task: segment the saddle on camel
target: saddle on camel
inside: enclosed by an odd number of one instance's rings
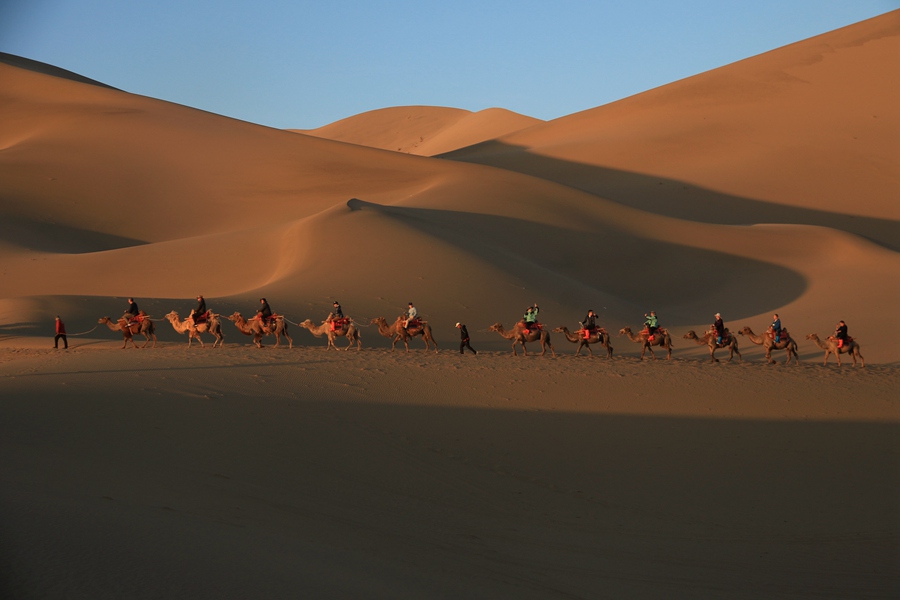
[[[337,317],[332,313],[329,313],[328,317],[327,317],[325,322],[330,324],[330,330],[333,332],[340,332],[345,330],[349,325],[352,318],[343,316]]]
[[[724,348],[728,347],[731,343],[733,336],[729,328],[724,328],[723,332],[721,336],[721,341],[716,343],[716,348]],[[715,327],[711,327],[708,332],[714,339],[718,337],[718,333]]]
[[[407,324],[404,328],[410,333],[419,331],[423,327],[425,322],[419,317],[415,317],[408,320]]]

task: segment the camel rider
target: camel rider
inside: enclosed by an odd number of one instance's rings
[[[838,342],[838,348],[842,348],[846,342],[849,338],[848,333],[848,327],[845,322],[842,320],[837,324],[834,336]]]
[[[780,318],[777,313],[773,315],[773,323],[771,324],[771,328],[774,335],[774,340],[777,345],[780,341],[782,330],[782,326]]]
[[[340,304],[336,301],[333,302],[333,307],[329,321],[330,321],[330,325],[331,331],[336,331],[341,329],[345,323],[345,318]]]
[[[715,329],[717,338],[715,343],[720,346],[723,342],[725,330],[724,323],[720,313],[716,313],[715,317],[715,321],[712,327]]]
[[[198,295],[197,299],[198,303],[197,307],[193,310],[191,314],[191,318],[193,318],[195,325],[206,321],[206,317],[207,309],[204,297],[202,295]]]
[[[530,331],[531,330],[537,327],[537,317],[539,312],[539,308],[536,303],[527,309],[523,317],[525,324],[526,329]]]
[[[128,308],[125,313],[128,317],[128,322],[131,323],[137,321],[140,311],[136,303],[133,298],[128,298]]]
[[[417,310],[414,306],[412,302],[409,302],[406,317],[404,324],[404,328],[407,329],[409,326],[410,322],[416,321],[418,316]]]
[[[597,329],[596,320],[596,316],[593,310],[589,310],[585,318],[581,323],[584,333],[585,339],[588,339],[593,332]]]
[[[658,329],[658,319],[654,310],[649,313],[644,315],[646,319],[644,323],[647,329],[649,337],[652,338]]]
[[[268,324],[273,314],[271,309],[265,298],[261,298],[260,301],[261,306],[258,312],[258,318],[260,319],[262,327],[264,331],[269,332],[268,328]]]

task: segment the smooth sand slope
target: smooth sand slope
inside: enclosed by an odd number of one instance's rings
[[[449,152],[527,128],[544,121],[499,108],[493,108],[475,112],[443,107],[411,106],[380,109],[358,115],[312,130],[291,130],[314,136],[377,148],[425,156],[432,156]]]
[[[32,61],[0,60],[0,500],[5,596],[295,597],[297,589],[314,597],[664,597],[896,597],[898,530],[897,341],[885,323],[900,295],[897,82],[891,76],[900,40],[897,12],[602,107],[543,124],[502,112],[423,108],[373,111],[306,135],[267,128],[113,89]],[[324,342],[291,325],[295,348],[257,350],[226,321],[226,348],[189,349],[165,321],[159,321],[157,349],[120,351],[122,337],[104,328],[70,339],[70,352],[48,350],[55,314],[79,333],[123,312],[128,295],[156,318],[174,309],[186,315],[200,292],[216,312],[252,314],[261,295],[293,321],[324,318],[336,297],[358,321],[397,316],[412,299],[433,327],[442,352],[393,353],[373,328],[363,328],[363,352],[327,353]],[[574,346],[553,333],[558,358],[512,357],[507,340],[485,330],[497,320],[509,326],[535,301],[548,326],[573,326],[593,307],[606,329],[636,328],[653,308],[675,337],[675,361],[638,362],[639,345],[615,337],[615,359],[571,358]],[[801,366],[765,365],[760,349],[741,338],[743,364],[709,364],[705,350],[681,338],[688,329],[705,329],[718,310],[734,330],[746,324],[762,332],[776,310],[800,342]],[[867,369],[821,368],[822,353],[803,334],[829,332],[844,318],[863,348]],[[456,321],[467,322],[478,357],[456,354]],[[397,129],[403,111],[422,117]]]

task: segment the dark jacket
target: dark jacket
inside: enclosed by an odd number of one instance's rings
[[[723,320],[719,317],[714,323],[714,327],[718,335],[720,336],[724,335],[724,332],[725,328]]]
[[[597,315],[590,315],[589,313],[581,323],[585,329],[596,329],[597,325],[596,326],[596,321]]]
[[[139,310],[138,306],[135,302],[131,302],[130,304],[129,302],[128,308],[126,312],[126,314],[130,314],[134,316],[138,316],[139,312]]]
[[[333,312],[334,317],[339,318],[344,318],[344,316],[341,305],[337,303],[334,307]]]
[[[461,340],[464,341],[469,339],[469,335],[467,329],[465,325],[461,324],[459,328],[461,336]]]
[[[264,302],[258,312],[260,316],[264,319],[269,319],[272,315],[272,311],[269,306],[267,302]]]
[[[201,298],[198,302],[198,304],[194,311],[194,315],[200,316],[207,312],[207,308],[206,306],[205,299]]]
[[[835,332],[835,336],[839,339],[844,339],[845,341],[848,337],[848,327],[846,324],[837,327]]]

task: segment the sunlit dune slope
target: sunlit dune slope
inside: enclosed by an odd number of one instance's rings
[[[472,113],[464,110],[444,107],[411,106],[387,108],[371,111],[347,118],[314,130],[294,130],[309,135],[377,148],[425,156],[431,156],[444,153],[492,139],[535,125],[544,121],[499,108],[492,108]]]
[[[900,10],[606,105],[552,121],[447,155],[452,159],[488,164],[535,175],[657,213],[716,223],[805,223],[844,229],[876,240],[896,249],[900,246],[900,109],[900,78],[895,76],[900,55]]]
[[[0,241],[0,322],[7,324],[43,322],[59,312],[86,323],[123,309],[122,296],[135,296],[157,317],[174,308],[186,313],[195,294],[204,293],[215,310],[252,313],[261,295],[294,320],[323,318],[336,297],[356,318],[395,317],[413,299],[444,341],[457,335],[452,324],[464,319],[480,343],[505,341],[480,331],[497,321],[509,324],[521,317],[524,307],[538,301],[546,324],[575,326],[589,307],[597,310],[606,328],[639,327],[644,312],[655,308],[674,333],[707,326],[716,310],[724,313],[732,326],[747,324],[762,330],[773,310],[780,310],[794,333],[829,333],[838,317],[851,321],[854,334],[865,340],[870,362],[900,360],[900,350],[880,335],[883,317],[894,308],[900,263],[897,253],[862,237],[800,219],[779,225],[726,225],[671,218],[571,185],[564,162],[537,177],[509,169],[417,156],[275,130],[144,97],[0,64]],[[575,129],[552,133],[562,120],[519,133],[540,137],[549,148],[555,134],[562,149],[571,148]],[[522,152],[494,154],[525,165]],[[454,127],[444,127],[432,140],[451,139]],[[458,123],[492,116],[464,115]],[[664,105],[646,111],[667,113]]]

